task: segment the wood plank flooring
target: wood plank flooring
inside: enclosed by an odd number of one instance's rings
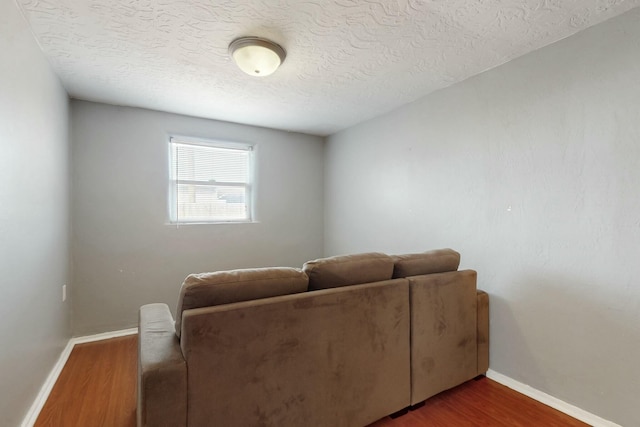
[[[588,425],[487,378],[484,377],[478,380],[471,380],[455,388],[441,393],[427,400],[424,406],[407,414],[395,419],[385,418],[367,427],[449,427],[454,426],[467,427],[527,427],[531,426],[558,427],[583,427]]]
[[[137,335],[77,345],[72,352],[36,422],[35,427],[135,427],[137,348]],[[430,398],[423,407],[395,419],[385,418],[368,427],[450,427],[454,426],[493,427],[525,427],[532,426],[559,427],[588,426],[583,423],[486,378],[470,382]]]
[[[136,335],[76,345],[73,350],[37,420],[34,427],[135,427],[137,354],[137,335]]]

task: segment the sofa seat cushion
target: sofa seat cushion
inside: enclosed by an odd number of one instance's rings
[[[439,249],[421,253],[398,255],[392,256],[394,264],[393,278],[402,278],[421,275],[454,271],[458,269],[460,261],[460,254],[452,249]]]
[[[363,253],[351,255],[329,257],[306,262],[303,267],[303,271],[309,276],[309,291],[359,284],[382,281],[391,279],[393,272],[393,260],[388,255],[381,253]]]
[[[184,310],[239,302],[297,293],[306,292],[308,285],[308,277],[302,270],[288,267],[272,267],[268,268],[241,269],[188,275],[181,287],[178,301],[175,328],[176,334],[180,337],[182,314]]]

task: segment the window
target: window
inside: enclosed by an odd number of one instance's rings
[[[176,223],[247,222],[251,221],[251,176],[252,146],[245,144],[192,140],[182,138],[170,137],[170,221]]]

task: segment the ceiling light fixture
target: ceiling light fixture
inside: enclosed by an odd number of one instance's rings
[[[240,69],[246,73],[253,76],[267,76],[275,72],[284,60],[286,56],[285,50],[277,44],[269,40],[258,37],[241,37],[231,42],[229,46],[229,52]]]

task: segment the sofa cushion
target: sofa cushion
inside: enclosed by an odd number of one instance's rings
[[[420,253],[412,254],[396,255],[392,256],[394,264],[393,278],[401,278],[420,275],[453,271],[457,271],[460,261],[460,254],[452,249],[439,249]]]
[[[273,267],[269,268],[244,269],[195,274],[188,275],[181,287],[178,301],[175,328],[179,338],[180,334],[182,311],[190,309],[211,306],[291,294],[305,292],[308,286],[308,277],[302,270],[288,267]]]
[[[393,272],[393,260],[388,255],[381,253],[363,253],[351,255],[329,257],[306,262],[303,267],[303,271],[309,276],[309,291],[352,285],[381,281],[391,279]]]

